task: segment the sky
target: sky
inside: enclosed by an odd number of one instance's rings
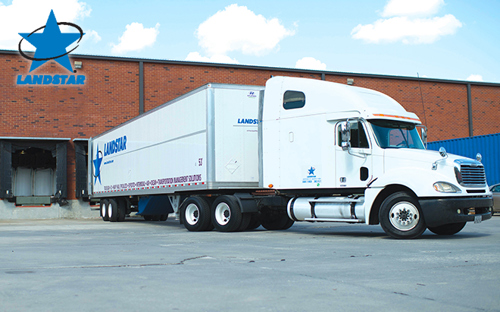
[[[21,37],[18,33],[30,33],[45,24],[52,9],[58,22],[69,22],[79,25],[86,34],[73,53],[78,54],[145,58],[166,60],[208,62],[360,73],[460,80],[467,80],[500,83],[500,35],[499,0],[400,0],[258,1],[133,0],[110,1],[102,0],[0,0],[0,49],[17,50]],[[26,40],[22,42],[22,51],[35,51]],[[74,28],[61,26],[62,32],[76,32]],[[74,43],[68,51],[78,44]]]

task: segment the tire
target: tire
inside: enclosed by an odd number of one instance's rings
[[[262,226],[268,230],[285,230],[291,227],[295,222],[289,218],[287,214],[280,211],[273,211],[268,209],[264,209],[261,213],[260,219]]]
[[[425,231],[426,227],[419,203],[414,197],[405,192],[397,192],[387,197],[382,203],[379,212],[379,218],[381,226],[388,235],[394,238],[412,239],[420,236]]]
[[[252,213],[254,214],[251,214],[251,218],[249,224],[246,229],[247,230],[253,230],[259,227],[261,224],[259,217],[260,216],[256,213]]]
[[[248,227],[250,223],[251,219],[251,215],[248,213],[244,213],[243,215],[242,213],[242,218],[241,223],[237,231],[243,231],[247,230]]]
[[[429,230],[434,233],[438,235],[451,235],[455,234],[459,232],[465,227],[466,223],[467,222],[461,222],[463,223],[458,223],[448,224],[440,226],[434,227],[428,227]]]
[[[152,217],[152,221],[160,221],[160,219],[161,215],[153,215]]]
[[[187,230],[192,231],[205,231],[211,229],[211,213],[210,206],[204,198],[197,196],[191,196],[182,204],[180,214],[181,221],[184,225]]]
[[[123,222],[125,219],[127,212],[127,204],[126,200],[122,198],[118,198],[117,200],[118,208],[118,216],[117,221],[119,222]]]
[[[212,222],[214,226],[218,231],[225,232],[231,232],[236,231],[239,229],[242,222],[243,215],[241,211],[241,208],[235,196],[229,195],[224,195],[217,198],[212,205],[211,214],[212,218]]]
[[[143,217],[145,221],[152,221],[153,220],[153,216],[151,215],[144,215]]]
[[[107,213],[108,200],[106,199],[102,199],[104,200],[100,200],[100,214],[103,221],[109,221],[108,212]]]
[[[162,214],[164,215],[160,215],[160,221],[166,221],[168,218],[168,214]]]
[[[108,208],[107,210],[109,221],[114,222],[118,221],[118,205],[116,200],[114,199],[109,199],[109,203],[107,207]]]

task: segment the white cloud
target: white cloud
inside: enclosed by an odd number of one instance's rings
[[[321,61],[316,59],[312,57],[303,57],[303,58],[297,61],[295,67],[296,68],[310,69],[317,70],[325,70],[326,68],[326,64],[322,63]]]
[[[352,30],[351,34],[354,39],[361,39],[369,43],[392,42],[401,41],[404,43],[410,43],[414,44],[431,43],[436,41],[442,36],[454,34],[458,28],[462,27],[462,23],[456,19],[453,15],[449,14],[442,17],[427,18],[421,19],[413,19],[406,17],[395,17],[387,19],[381,19],[372,24],[364,25],[358,25]]]
[[[0,3],[0,49],[17,49],[19,41],[23,38],[17,33],[30,33],[34,30],[46,24],[49,15],[52,8],[54,9],[54,13],[58,22],[70,22],[74,23],[77,20],[90,16],[91,10],[86,3],[76,0],[13,0],[10,5],[4,5]],[[23,40],[23,49],[35,49],[32,45]]]
[[[438,12],[439,8],[444,4],[444,0],[390,0],[385,7],[382,16],[391,18],[380,19],[371,24],[362,25],[358,24],[351,32],[352,38],[364,40],[365,42],[372,43],[395,42],[400,41],[406,44],[427,44],[432,43],[438,40],[443,36],[455,34],[458,28],[462,27],[462,23],[452,14],[448,14],[441,17],[429,17]]]
[[[484,81],[482,75],[475,74],[471,74],[467,79],[467,80],[472,81]]]
[[[277,18],[267,19],[261,15],[257,15],[245,6],[239,6],[235,3],[226,7],[223,11],[219,11],[201,24],[196,31],[196,35],[199,40],[199,44],[206,52],[209,56],[220,55],[224,55],[232,51],[239,51],[245,54],[258,55],[262,55],[278,48],[279,42],[286,37],[294,35],[295,32],[284,27]]]
[[[82,40],[91,40],[95,43],[99,42],[102,39],[96,31],[92,30],[87,30],[89,31],[84,31],[85,35]]]
[[[130,51],[139,51],[154,44],[159,33],[160,24],[158,22],[154,28],[144,28],[143,24],[135,22],[128,25],[126,25],[126,29],[123,34],[119,39],[119,44],[111,44],[113,53],[122,54],[126,53]]]
[[[427,16],[432,15],[437,13],[440,8],[444,5],[444,0],[390,0],[386,5],[381,15],[384,17],[399,16]]]
[[[210,57],[205,57],[200,55],[200,53],[196,52],[193,52],[189,53],[185,60],[187,61],[202,62],[226,63],[229,64],[236,64],[240,63],[237,60],[233,59],[226,55],[217,54]]]

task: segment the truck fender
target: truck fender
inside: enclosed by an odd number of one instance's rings
[[[365,190],[365,218],[367,224],[379,224],[379,212],[380,206],[385,199],[389,196],[394,193],[403,191],[417,198],[416,194],[409,188],[403,185],[399,184],[393,184],[383,187],[377,187],[369,188]]]

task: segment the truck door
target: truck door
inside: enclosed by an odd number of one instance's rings
[[[335,166],[336,170],[336,187],[345,188],[365,188],[373,174],[372,161],[372,149],[370,141],[367,135],[366,126],[362,121],[356,120],[354,121],[350,121],[350,139],[351,147],[347,150],[342,150],[342,139],[340,125],[340,121],[336,126],[336,144],[335,148],[336,154],[336,162]]]

